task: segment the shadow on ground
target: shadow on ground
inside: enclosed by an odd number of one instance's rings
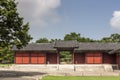
[[[47,73],[37,72],[31,72],[17,71],[6,71],[0,70],[0,77],[5,78],[11,78],[9,77],[15,78],[13,77],[17,78],[16,77],[18,78],[24,76],[31,76],[29,77],[36,76],[41,76],[46,74]]]

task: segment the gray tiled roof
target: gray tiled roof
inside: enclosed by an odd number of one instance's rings
[[[12,50],[17,51],[17,50],[24,51],[28,50],[29,51],[57,51],[55,50],[57,49],[53,48],[53,44],[51,43],[33,43],[29,44],[21,49],[18,49],[15,47],[14,46]]]
[[[115,49],[109,52],[109,54],[112,54],[118,52],[120,53],[120,47],[119,49]]]
[[[65,49],[70,48],[75,48],[75,51],[79,51],[92,50],[90,51],[94,50],[98,50],[105,51],[103,50],[107,51],[105,50],[110,51],[114,51],[112,50],[117,51],[119,48],[120,50],[120,43],[105,43],[91,42],[82,42],[78,43],[77,41],[58,41],[54,43],[33,43],[29,44],[25,47],[21,48],[23,49],[18,49],[15,47],[12,48],[12,50],[16,51],[20,50],[21,51],[57,51],[56,47],[57,48],[61,48]]]
[[[119,49],[120,47],[120,43],[104,43],[94,42],[88,43],[90,42],[86,43],[87,42],[83,43],[79,43],[79,48],[75,50],[110,50]]]
[[[55,48],[77,48],[78,46],[78,42],[76,41],[56,41],[54,45]]]

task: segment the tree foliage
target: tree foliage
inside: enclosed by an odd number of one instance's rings
[[[77,40],[77,42],[80,38],[80,34],[78,32],[78,34],[74,32],[69,33],[71,34],[66,34],[64,38],[65,41],[70,40]]]
[[[80,33],[71,32],[70,34],[66,34],[64,38],[65,41],[72,40],[77,40],[79,42],[93,42],[93,40],[89,38],[81,37]]]
[[[61,41],[61,39],[51,39],[49,42],[51,43],[57,41]]]
[[[21,48],[21,47],[26,45],[32,38],[28,33],[29,28],[29,24],[28,23],[24,24],[23,22],[23,18],[19,16],[19,13],[17,11],[17,3],[15,3],[15,0],[1,0],[0,3],[0,46],[3,47],[16,45],[18,47],[16,48]]]
[[[61,51],[60,54],[60,62],[71,63],[72,63],[72,53],[68,51]]]
[[[105,37],[101,39],[101,42],[120,42],[120,34],[114,33],[116,34],[112,34],[108,37]]]
[[[37,43],[49,43],[49,40],[46,38],[40,38],[40,39],[35,42]]]
[[[0,63],[12,63],[14,58],[13,59],[13,55],[14,55],[12,51],[10,51],[8,47],[4,47],[6,48],[0,48]]]
[[[51,43],[56,41],[60,41],[62,39],[53,39],[49,40],[46,38],[41,38],[37,40],[36,39],[36,43]]]
[[[79,42],[120,42],[120,34],[117,33],[113,34],[112,34],[108,37],[104,37],[100,40],[96,40],[85,37],[81,37],[80,33],[71,32],[71,33],[65,35],[64,37],[64,41],[75,40],[77,40]],[[50,43],[61,40],[62,39],[51,39],[50,41],[46,38],[41,38],[35,42],[40,43]]]
[[[71,32],[71,33],[65,35],[64,37],[64,41],[75,40],[77,40],[79,42],[93,42],[95,41],[89,38],[83,37],[81,37],[80,33]],[[36,39],[36,43],[51,43],[56,41],[60,41],[62,39],[51,39],[50,41],[46,38],[41,38],[37,40]]]

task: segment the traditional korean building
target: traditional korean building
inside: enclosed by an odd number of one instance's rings
[[[14,63],[17,64],[60,64],[60,52],[63,51],[69,51],[72,55],[72,64],[114,64],[118,65],[118,66],[120,70],[120,43],[107,43],[101,42],[103,43],[93,42],[80,42],[80,43],[76,41],[57,41],[53,43],[33,43],[29,44],[21,49],[17,49],[16,47],[13,47],[13,49],[15,52],[14,59]]]

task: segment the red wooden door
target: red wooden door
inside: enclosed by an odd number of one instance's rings
[[[28,52],[24,52],[23,55],[23,64],[29,64],[30,60],[29,62],[30,59],[29,58],[29,53]]]
[[[99,64],[103,62],[102,61],[101,53],[97,52],[93,54],[94,56],[94,62],[95,64]]]
[[[93,53],[87,53],[86,56],[86,62],[89,64],[93,64],[94,62],[94,60]]]
[[[37,62],[38,58],[37,60],[37,53],[33,52],[32,52],[30,56],[31,60],[30,58],[31,62],[31,64],[37,64],[38,60]]]
[[[91,53],[86,53],[86,63],[91,64],[98,64],[102,63],[102,57],[100,52],[89,52]]]
[[[45,64],[45,53],[38,53],[38,64]]]
[[[18,64],[22,64],[22,53],[16,52],[15,57],[15,63]]]

